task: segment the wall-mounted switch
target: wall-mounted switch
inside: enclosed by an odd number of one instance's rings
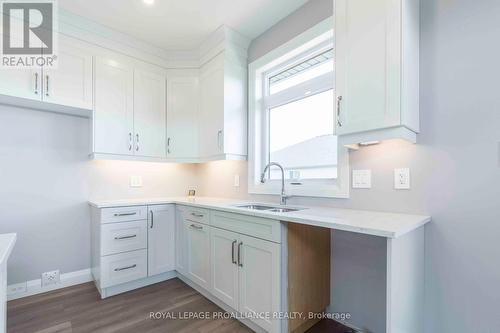
[[[400,168],[394,170],[394,188],[397,189],[410,189],[410,169],[408,168]]]
[[[141,187],[143,186],[142,177],[140,176],[130,176],[130,187]]]
[[[237,175],[234,175],[234,187],[239,187],[240,185],[240,177],[237,173]]]
[[[371,188],[371,170],[353,170],[352,173],[352,187],[358,189],[367,189]]]

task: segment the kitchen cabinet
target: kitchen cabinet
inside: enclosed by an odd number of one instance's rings
[[[148,242],[148,276],[152,276],[171,271],[175,269],[175,210],[174,205],[156,205],[147,207],[149,211],[147,236]]]
[[[337,117],[337,132],[343,143],[355,143],[396,138],[402,138],[414,142],[419,131],[419,0],[335,0],[335,41]]]
[[[208,290],[210,289],[210,226],[187,220],[185,222],[187,229],[187,275],[189,278],[200,286]]]
[[[57,68],[51,68],[44,67],[42,80],[43,92],[42,97],[44,101],[56,104],[81,108],[91,110],[93,106],[93,94],[92,55],[89,51],[88,45],[84,43],[71,38],[59,34],[59,45],[57,55]]]
[[[111,296],[165,280],[176,276],[175,269],[175,206],[170,204],[159,205],[101,208],[91,207],[91,269],[94,280],[102,298]]]
[[[134,91],[133,95],[134,101],[134,116],[135,148],[134,154],[138,156],[163,158],[166,154],[166,80],[164,75],[149,71],[134,69]]]
[[[273,225],[279,226],[280,222],[276,221],[223,212],[213,211],[211,215],[211,271],[212,275],[210,291],[218,298],[232,308],[244,313],[267,313],[271,314],[279,312],[281,308],[280,296],[281,290],[280,275],[281,263],[281,248],[279,243],[258,238],[253,236],[271,237],[275,234],[277,239],[281,239]],[[279,332],[280,322],[272,318],[250,318],[256,324],[269,332]],[[213,226],[224,226],[224,230]],[[264,230],[267,231],[267,235],[263,234]]]
[[[239,311],[245,313],[267,313],[271,314],[271,318],[251,318],[255,323],[270,332],[279,332],[279,321],[272,318],[272,313],[277,313],[280,309],[280,245],[275,243],[248,236],[241,235],[240,241],[238,245],[238,253],[240,257],[238,261],[239,268]]]
[[[100,154],[157,158],[165,157],[166,151],[166,83],[165,78],[161,71],[123,56],[112,53],[107,53],[96,57],[95,72],[95,106],[93,123],[94,127],[94,154]]]
[[[167,158],[178,161],[189,161],[198,159],[198,132],[199,86],[198,71],[188,70],[175,70],[168,73],[167,82]]]
[[[59,41],[57,52],[57,62],[55,67],[46,66],[27,69],[16,68],[12,69],[0,69],[0,86],[1,102],[21,106],[51,110],[57,112],[79,115],[88,115],[93,106],[92,51],[87,43],[59,34],[57,37]],[[88,112],[80,112],[71,109],[84,109]],[[26,99],[33,102],[28,104]]]
[[[222,301],[232,308],[238,309],[239,305],[239,268],[237,259],[238,253],[238,246],[240,238],[237,233],[217,228],[212,228],[210,237],[211,241],[211,271],[212,275],[211,279],[212,283],[211,289],[213,294]]]
[[[246,144],[247,122],[247,87],[246,83],[247,77],[246,63],[241,59],[229,56],[227,52],[222,52],[200,67],[200,114],[199,118],[200,128],[199,142],[200,158],[204,160],[245,159],[247,152]]]
[[[134,137],[133,124],[134,120],[133,107],[134,77],[133,66],[129,59],[111,54],[96,57],[95,64],[95,103],[93,124],[94,146],[94,153],[102,153],[122,155],[133,155],[134,143]]]
[[[42,73],[42,67],[30,69],[21,69],[13,68],[15,69],[0,68],[0,95],[11,97],[16,97],[38,101],[41,101],[42,91],[41,83]]]
[[[175,242],[175,253],[176,257],[175,260],[176,266],[176,270],[180,273],[187,276],[187,259],[188,232],[188,228],[184,222],[180,210],[176,207]]]

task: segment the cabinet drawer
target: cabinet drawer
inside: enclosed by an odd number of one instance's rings
[[[147,248],[147,220],[142,220],[140,221],[136,221],[116,223],[109,223],[101,226],[101,256],[103,256]]]
[[[184,221],[188,221],[200,223],[209,225],[210,223],[210,211],[206,209],[200,208],[190,207],[180,206],[179,209],[181,216]]]
[[[229,213],[218,211],[211,211],[211,225],[213,226],[232,231],[242,234],[267,240],[272,241],[277,243],[281,243],[281,225],[280,221],[250,216],[239,214]]]
[[[101,257],[101,288],[105,288],[116,285],[147,277],[147,250],[141,250]]]
[[[104,208],[101,211],[101,223],[108,223],[129,221],[140,220],[147,220],[147,206],[132,206],[130,207],[126,207]]]

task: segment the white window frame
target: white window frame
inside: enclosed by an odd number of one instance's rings
[[[322,49],[333,43],[333,18],[325,20],[260,58],[249,64],[249,139],[248,143],[249,153],[248,192],[252,194],[280,194],[281,180],[268,180],[263,185],[260,181],[260,175],[267,162],[265,156],[268,152],[268,131],[266,130],[268,113],[264,100],[265,92],[267,91],[269,74],[278,67],[282,68],[285,63],[297,61],[306,52]],[[348,198],[350,185],[348,153],[348,148],[338,145],[337,179],[307,180],[301,181],[301,185],[294,185],[287,181],[287,194],[295,196],[325,197],[338,198]],[[321,76],[305,84],[310,86],[311,94],[326,91],[324,81],[326,77]],[[290,101],[286,93],[279,92],[266,98],[273,101],[273,105],[282,101]],[[295,89],[304,89],[303,85]],[[332,111],[335,118],[337,113]]]

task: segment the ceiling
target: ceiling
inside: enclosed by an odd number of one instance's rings
[[[307,0],[155,0],[155,4],[147,5],[141,0],[58,0],[59,6],[68,11],[167,50],[190,50],[199,46],[201,42],[220,26],[224,24],[232,28],[251,39],[255,38],[279,21],[307,2]]]

